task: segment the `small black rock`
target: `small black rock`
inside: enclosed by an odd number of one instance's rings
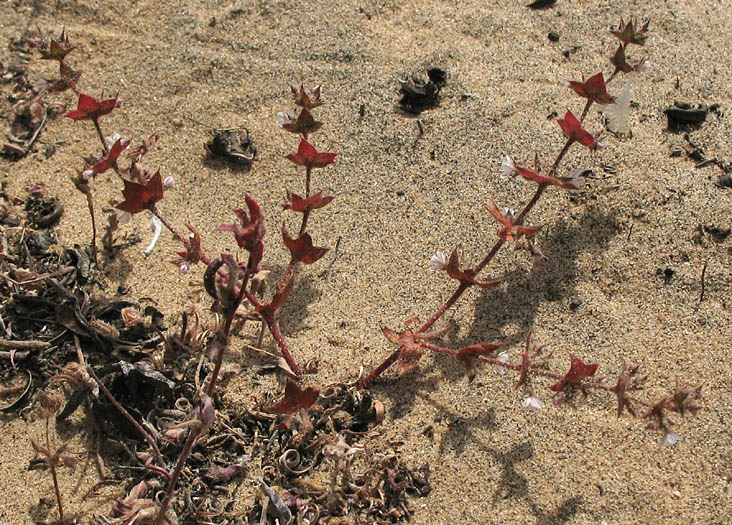
[[[554,32],[550,32],[549,34],[548,32],[548,39],[553,42],[558,42],[560,38],[560,36],[558,33]]]

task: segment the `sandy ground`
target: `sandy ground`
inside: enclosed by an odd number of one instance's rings
[[[469,385],[458,363],[442,355],[425,355],[417,371],[398,379],[392,369],[370,389],[388,408],[382,437],[396,442],[406,463],[431,465],[433,492],[414,502],[414,523],[727,523],[732,521],[731,478],[730,256],[732,240],[703,233],[705,227],[730,231],[732,190],[718,187],[719,166],[695,167],[695,160],[670,154],[688,144],[682,135],[668,132],[663,109],[677,100],[721,106],[690,138],[711,158],[732,160],[730,26],[729,3],[689,0],[572,2],[560,0],[553,8],[534,12],[517,1],[288,1],[36,1],[0,1],[0,62],[10,63],[8,43],[40,25],[56,34],[64,26],[79,47],[68,59],[84,71],[80,86],[91,94],[119,92],[125,104],[103,122],[105,129],[138,140],[156,132],[162,137],[145,163],[177,180],[159,207],[181,229],[186,221],[198,226],[209,254],[232,248],[231,235],[213,232],[250,193],[267,214],[265,266],[279,273],[287,261],[279,236],[285,187],[302,194],[302,173],[282,157],[296,150],[297,138],[275,126],[275,114],[291,104],[289,83],[322,84],[327,103],[315,113],[326,125],[312,140],[320,150],[339,152],[337,165],[316,172],[313,184],[337,199],[312,217],[310,229],[318,245],[333,246],[341,238],[340,254],[326,279],[319,276],[325,263],[303,270],[281,322],[298,362],[319,358],[321,371],[307,381],[318,385],[350,379],[380,363],[392,350],[379,327],[399,328],[411,316],[426,318],[453,292],[454,283],[427,268],[430,255],[461,245],[469,261],[479,260],[495,240],[496,226],[483,207],[491,201],[519,209],[533,194],[529,183],[498,178],[500,163],[507,153],[526,164],[537,154],[547,167],[563,143],[553,115],[581,111],[582,102],[567,87],[567,81],[611,69],[607,59],[617,45],[608,30],[623,15],[652,19],[648,46],[633,49],[633,59],[648,58],[654,67],[633,89],[632,138],[605,137],[606,148],[594,157],[573,148],[560,171],[592,166],[598,176],[578,196],[549,190],[528,222],[544,226],[538,240],[547,260],[534,262],[523,252],[502,251],[488,274],[505,280],[497,290],[469,291],[446,318],[456,325],[445,344],[454,348],[480,341],[504,341],[515,363],[528,330],[552,351],[551,368],[566,371],[569,353],[601,365],[597,373],[613,381],[623,361],[638,362],[649,376],[648,399],[666,394],[678,380],[704,387],[704,410],[673,427],[684,439],[674,447],[658,447],[659,436],[637,419],[615,417],[614,399],[596,393],[575,408],[551,406],[548,382],[535,385],[547,407],[539,412],[523,410],[514,377],[486,369]],[[89,242],[86,204],[69,179],[98,147],[92,126],[59,118],[44,130],[37,152],[14,164],[0,158],[0,171],[16,194],[40,181],[67,206],[57,233],[65,244]],[[150,297],[171,318],[198,298],[198,289],[189,285],[202,272],[180,275],[169,262],[177,243],[168,234],[148,259],[136,245],[104,267],[107,294],[124,286],[130,298]],[[0,419],[0,523],[28,523],[39,499],[53,495],[48,476],[27,468],[33,453],[27,436],[42,436],[41,420]],[[59,430],[83,459],[81,467],[62,474],[69,511],[108,512],[116,487],[85,498],[98,476],[84,449],[91,446],[89,425],[82,418]],[[249,174],[204,159],[203,146],[211,132],[186,116],[220,128],[247,126],[260,151]],[[420,115],[421,124],[397,111],[399,79],[423,74],[429,67],[441,67],[449,74],[441,105]],[[262,358],[246,350],[238,340],[228,361],[234,371],[223,392],[227,402],[247,404],[255,393],[248,368]],[[120,196],[117,180],[106,175],[94,183],[98,203]],[[122,231],[149,237],[147,218],[140,215]],[[54,65],[34,59],[30,71],[52,74]],[[585,127],[600,130],[603,117],[593,108]],[[50,159],[43,155],[44,144],[65,141]],[[699,302],[702,269],[706,263],[704,300]],[[550,30],[560,34],[558,43],[546,38]],[[243,490],[241,510],[252,504]]]

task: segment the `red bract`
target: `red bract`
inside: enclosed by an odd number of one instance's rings
[[[467,282],[482,288],[491,288],[499,285],[501,281],[497,280],[488,282],[480,282],[475,279],[475,272],[470,269],[460,269],[459,264],[459,258],[457,248],[451,254],[445,269],[449,277],[463,282]]]
[[[301,408],[308,408],[316,402],[319,396],[320,389],[316,387],[300,388],[298,384],[292,380],[288,378],[284,395],[282,399],[276,403],[268,406],[264,409],[270,412],[281,414],[285,414],[293,412]]]
[[[287,155],[286,158],[299,166],[303,166],[309,169],[316,168],[322,168],[330,164],[335,161],[337,154],[335,153],[319,152],[306,140],[302,138],[299,145],[298,152],[294,154]]]
[[[456,359],[464,365],[469,382],[473,381],[477,371],[476,366],[480,356],[484,356],[491,355],[494,351],[502,346],[502,344],[478,343],[461,348],[456,355]]]
[[[297,119],[293,121],[292,120],[282,123],[281,127],[286,130],[292,133],[307,135],[307,134],[315,132],[322,127],[323,123],[315,120],[306,106],[301,111]]]
[[[159,170],[144,184],[143,184],[124,179],[124,186],[123,193],[125,200],[116,206],[117,209],[127,212],[131,214],[135,214],[145,210],[154,207],[155,203],[163,198],[162,180]]]
[[[288,249],[294,262],[302,262],[305,264],[312,264],[324,256],[329,250],[329,248],[315,247],[313,245],[311,236],[306,232],[301,235],[296,239],[292,239],[289,235],[283,222],[282,230],[283,242]]]
[[[614,100],[612,96],[607,93],[606,86],[602,72],[601,72],[585,80],[583,78],[583,82],[569,81],[569,86],[580,96],[588,99],[600,104],[611,104]]]
[[[633,17],[626,24],[621,16],[618,30],[611,30],[610,32],[627,45],[628,44],[644,45],[647,37],[646,33],[649,26],[650,20],[646,21],[638,30],[634,29],[637,22]]]
[[[570,356],[571,363],[570,370],[556,383],[548,388],[556,392],[560,392],[569,386],[576,386],[580,385],[583,379],[594,375],[599,365],[597,364],[586,364],[581,360],[574,356]]]
[[[330,203],[335,198],[331,196],[322,197],[322,192],[316,193],[305,199],[296,194],[292,193],[288,191],[287,193],[289,201],[284,201],[283,206],[284,209],[292,209],[293,211],[302,213],[323,207]]]
[[[67,54],[77,47],[70,42],[64,28],[58,38],[58,39],[51,37],[49,43],[47,35],[39,26],[39,39],[29,40],[30,46],[38,48],[42,59],[54,59],[62,62]]]
[[[113,145],[106,157],[105,157],[94,164],[90,169],[96,174],[101,174],[111,167],[116,166],[119,155],[127,148],[130,143],[130,140],[122,141],[122,139],[118,139]]]
[[[188,271],[190,264],[195,264],[199,262],[202,253],[201,248],[201,237],[198,231],[190,224],[186,223],[186,226],[191,232],[188,237],[188,243],[186,246],[186,251],[175,253],[180,257],[177,259],[170,262],[177,265],[182,272]]]
[[[642,383],[646,380],[647,376],[636,378],[634,377],[640,367],[637,365],[628,365],[624,362],[616,383],[610,390],[616,394],[618,403],[617,413],[617,417],[621,416],[625,408],[630,414],[635,416],[635,412],[632,405],[632,399],[625,393],[629,390],[637,390],[641,388]]]
[[[81,93],[79,95],[78,106],[76,110],[72,111],[64,116],[76,120],[97,120],[102,116],[109,114],[114,108],[121,106],[122,100],[118,97],[102,100],[101,101],[88,95]]]
[[[322,98],[322,88],[320,85],[316,86],[311,90],[307,90],[302,83],[299,87],[292,85],[291,88],[293,95],[295,104],[310,109],[317,107],[323,104]]]
[[[578,142],[588,147],[592,150],[599,149],[599,144],[592,135],[582,128],[581,124],[571,111],[567,111],[565,115],[564,119],[558,119],[557,121],[564,133],[570,140]]]
[[[504,241],[510,242],[518,239],[525,235],[530,236],[537,232],[541,228],[535,228],[520,226],[516,226],[510,218],[503,215],[493,202],[492,207],[488,207],[488,210],[497,221],[503,225],[502,229],[498,231],[498,237]]]
[[[525,179],[539,184],[548,185],[553,185],[571,191],[579,190],[582,187],[573,180],[575,179],[567,180],[560,178],[545,176],[537,172],[527,168],[516,166],[516,168],[520,175]]]
[[[616,69],[624,73],[628,73],[634,71],[634,67],[627,63],[625,55],[625,48],[621,43],[615,53],[610,59],[611,63],[615,66]]]
[[[222,224],[218,226],[217,231],[230,231],[234,233],[238,246],[251,252],[257,251],[261,244],[266,231],[264,223],[264,217],[258,204],[249,195],[245,195],[245,200],[249,211],[249,215],[241,208],[233,210],[241,222],[241,227],[237,224],[233,223]]]
[[[294,285],[294,278],[290,278],[287,284],[283,287],[278,289],[269,303],[258,307],[256,309],[263,317],[272,319],[276,310],[284,305]]]
[[[447,329],[440,332],[426,333],[416,333],[410,328],[414,324],[419,324],[419,318],[412,318],[405,322],[406,327],[405,331],[397,332],[386,327],[382,327],[382,332],[389,341],[400,346],[398,357],[397,372],[400,377],[405,374],[415,367],[425,351],[424,346],[418,341],[432,339],[443,336]]]

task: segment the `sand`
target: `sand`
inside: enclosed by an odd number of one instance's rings
[[[283,214],[280,204],[286,188],[302,194],[304,176],[282,156],[296,151],[297,138],[274,125],[277,112],[292,106],[289,83],[322,84],[327,104],[314,111],[325,127],[311,138],[319,150],[339,152],[337,164],[314,173],[313,187],[337,199],[312,216],[309,229],[318,245],[333,247],[340,238],[340,253],[325,279],[319,276],[327,261],[301,270],[290,301],[281,315],[283,330],[299,363],[318,358],[320,366],[308,385],[348,381],[379,364],[395,348],[382,337],[381,326],[399,329],[409,317],[427,318],[454,291],[454,282],[428,268],[429,256],[461,246],[468,262],[478,261],[494,243],[497,227],[483,206],[491,202],[520,209],[534,192],[529,182],[499,179],[500,164],[506,154],[527,165],[536,155],[548,167],[563,143],[554,115],[581,111],[582,102],[566,84],[609,68],[616,41],[608,31],[623,15],[652,20],[648,44],[631,52],[653,64],[632,90],[631,137],[604,136],[605,149],[594,155],[572,148],[559,173],[587,166],[597,175],[580,194],[549,190],[527,222],[543,227],[537,238],[546,261],[504,248],[484,276],[505,279],[496,290],[469,290],[445,318],[455,325],[443,344],[455,348],[481,341],[505,342],[512,362],[517,362],[528,330],[553,353],[548,364],[556,371],[567,370],[570,354],[600,365],[597,374],[613,383],[623,361],[639,363],[649,376],[646,399],[664,396],[679,381],[704,387],[704,410],[672,427],[684,440],[672,447],[659,447],[660,434],[637,419],[615,416],[615,399],[596,392],[573,408],[552,406],[548,380],[534,385],[546,408],[527,411],[513,387],[516,377],[485,367],[469,385],[458,362],[444,355],[427,354],[413,372],[399,379],[391,368],[369,391],[387,405],[382,440],[395,442],[405,464],[431,464],[432,494],[413,501],[413,523],[726,523],[732,520],[729,484],[732,474],[730,332],[730,238],[704,232],[730,229],[732,190],[716,185],[722,169],[671,153],[689,146],[683,135],[669,132],[663,110],[675,101],[721,105],[689,138],[710,158],[732,161],[730,11],[726,2],[572,2],[561,0],[549,10],[529,10],[521,2],[355,1],[326,2],[92,1],[40,2],[0,1],[0,63],[12,63],[8,43],[39,25],[56,35],[63,26],[78,47],[68,61],[83,70],[81,89],[92,94],[119,94],[125,104],[102,122],[106,130],[139,140],[157,132],[161,137],[145,164],[177,180],[158,206],[175,225],[196,224],[208,253],[235,249],[230,235],[214,231],[250,193],[261,205],[268,220],[264,266],[279,275],[287,261],[278,233],[284,216],[294,230],[294,216]],[[70,182],[85,157],[99,148],[92,125],[61,118],[48,124],[34,153],[17,162],[0,159],[0,171],[16,196],[38,182],[67,209],[57,229],[61,244],[88,244],[90,232],[85,200]],[[149,234],[148,218],[140,214],[120,234],[139,234],[144,240],[104,266],[100,292],[114,294],[122,286],[129,298],[148,298],[171,319],[200,298],[201,267],[183,276],[169,262],[179,245],[166,233],[151,257],[141,255]],[[0,423],[0,523],[31,523],[40,499],[53,496],[49,476],[27,468],[33,453],[28,437],[42,437],[43,420],[4,415]],[[86,516],[107,512],[121,488],[107,487],[94,497],[84,495],[99,479],[87,450],[94,448],[90,421],[80,416],[59,430],[83,463],[61,475],[68,509]],[[259,152],[251,172],[237,171],[221,161],[206,161],[203,146],[212,132],[189,117],[218,128],[247,127]],[[247,349],[244,338],[236,340],[227,362],[232,371],[223,388],[223,401],[247,406],[267,389],[279,393],[283,386],[273,377],[265,388],[252,385],[252,366],[263,358]],[[429,67],[441,67],[449,75],[438,107],[411,118],[398,111],[399,79],[424,75]],[[121,197],[118,181],[109,173],[93,183],[98,203]],[[240,511],[251,508],[255,474],[242,483]],[[585,124],[590,131],[600,130],[604,119],[594,107]],[[52,76],[55,65],[34,59],[28,69]],[[43,156],[45,145],[64,141],[50,159]],[[609,87],[616,94],[625,81],[621,78]],[[1,104],[5,126],[10,103]]]

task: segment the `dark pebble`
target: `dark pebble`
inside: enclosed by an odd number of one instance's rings
[[[560,36],[558,33],[554,32],[550,32],[549,34],[548,32],[548,39],[553,42],[558,42],[560,38]]]

